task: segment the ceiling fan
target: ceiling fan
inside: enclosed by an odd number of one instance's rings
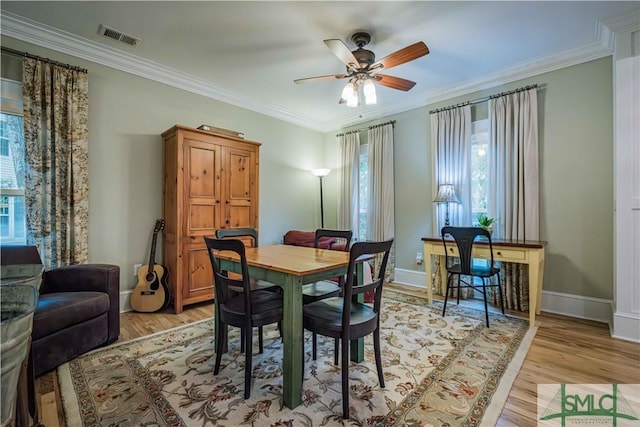
[[[363,48],[371,41],[371,35],[366,32],[356,32],[351,37],[352,42],[359,48],[351,52],[341,39],[328,39],[323,41],[327,46],[346,66],[346,73],[305,78],[294,80],[297,84],[320,80],[343,79],[349,79],[344,88],[339,103],[345,103],[349,106],[354,107],[358,105],[358,89],[362,85],[366,104],[376,104],[375,83],[398,90],[407,91],[414,87],[416,83],[410,80],[379,73],[380,72],[416,59],[428,54],[429,50],[425,43],[420,41],[390,54],[380,60],[376,61],[374,52]]]

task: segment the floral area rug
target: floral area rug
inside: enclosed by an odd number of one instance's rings
[[[223,355],[220,373],[214,377],[213,320],[209,319],[91,352],[60,367],[58,373],[66,419],[69,426],[348,426],[492,426],[499,415],[536,330],[523,319],[491,315],[491,328],[484,326],[484,312],[450,305],[445,318],[441,316],[442,304],[436,300],[430,308],[423,299],[385,290],[381,332],[382,358],[386,389],[381,389],[378,383],[371,336],[365,338],[365,361],[350,366],[350,420],[342,420],[341,380],[340,367],[333,364],[333,341],[318,336],[318,359],[311,359],[311,334],[305,331],[305,365],[302,404],[294,409],[284,407],[282,399],[282,344],[276,327],[264,328],[264,354],[257,354],[257,336],[254,353],[251,398],[244,401],[244,355],[240,351],[239,329],[230,328],[228,353]]]

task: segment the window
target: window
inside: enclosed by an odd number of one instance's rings
[[[8,134],[7,123],[3,118],[0,122],[0,156],[9,156],[9,139]]]
[[[1,79],[2,97],[0,105],[0,241],[1,245],[10,244],[26,244],[26,230],[24,190],[24,166],[19,163],[25,161],[14,150],[21,151],[24,146],[24,137],[21,92],[21,83],[5,79]]]
[[[368,177],[369,168],[368,163],[368,144],[361,144],[360,147],[359,176],[359,188],[358,201],[359,209],[358,228],[358,232],[356,237],[358,241],[366,241],[367,239],[366,233],[367,229],[368,197],[368,188],[369,190]]]
[[[472,220],[473,224],[477,225],[477,215],[480,213],[487,213],[488,160],[487,149],[488,151],[489,123],[488,119],[474,121],[472,124],[471,151],[471,196]]]

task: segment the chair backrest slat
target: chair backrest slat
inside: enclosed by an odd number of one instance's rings
[[[383,286],[386,267],[393,242],[393,238],[389,240],[380,242],[356,242],[351,247],[347,274],[343,289],[344,306],[343,313],[343,325],[348,325],[351,308],[352,296],[361,293],[372,290],[375,292],[374,297],[374,312],[379,313],[380,309]],[[379,254],[383,254],[377,276],[372,278],[372,282],[358,285],[356,271],[358,262],[366,262],[357,259],[366,255],[374,256]]]
[[[316,248],[320,247],[319,243],[321,238],[326,237],[332,237],[340,239],[342,244],[344,242],[344,251],[349,251],[352,237],[353,234],[351,230],[340,230],[320,229],[315,230],[315,246]]]
[[[231,288],[243,289],[244,303],[245,313],[251,317],[250,281],[244,243],[238,239],[215,239],[204,236],[205,245],[206,244],[214,275],[214,286],[216,298],[219,298],[219,304],[226,305],[230,299],[238,293]],[[241,263],[242,276],[238,278],[234,276],[233,278],[229,277],[226,272],[219,269],[218,261],[216,259],[216,251],[228,251],[235,252],[239,256]],[[220,315],[225,315],[222,311]]]
[[[471,275],[472,265],[473,257],[472,259],[473,246],[479,237],[483,237],[488,240],[491,257],[491,268],[494,268],[493,250],[492,245],[491,234],[486,230],[480,227],[458,227],[446,226],[441,229],[441,234],[445,252],[445,258],[446,266],[450,265],[449,259],[451,256],[448,250],[448,244],[451,245],[451,241],[448,242],[447,236],[452,237],[458,249],[461,271],[463,275]]]
[[[216,230],[216,239],[239,238],[248,237],[252,239],[252,247],[258,247],[258,230],[254,228],[226,228]]]

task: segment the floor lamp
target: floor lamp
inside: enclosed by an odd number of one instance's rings
[[[436,203],[444,203],[446,208],[445,215],[445,226],[450,226],[449,217],[449,203],[461,203],[457,196],[455,192],[455,188],[453,184],[441,184],[438,188],[438,193],[436,197],[433,202]]]
[[[310,172],[315,176],[319,178],[320,184],[320,201],[321,223],[321,228],[324,228],[324,221],[323,198],[323,178],[327,176],[331,171],[331,169],[325,168],[319,168],[317,169],[312,169]]]

